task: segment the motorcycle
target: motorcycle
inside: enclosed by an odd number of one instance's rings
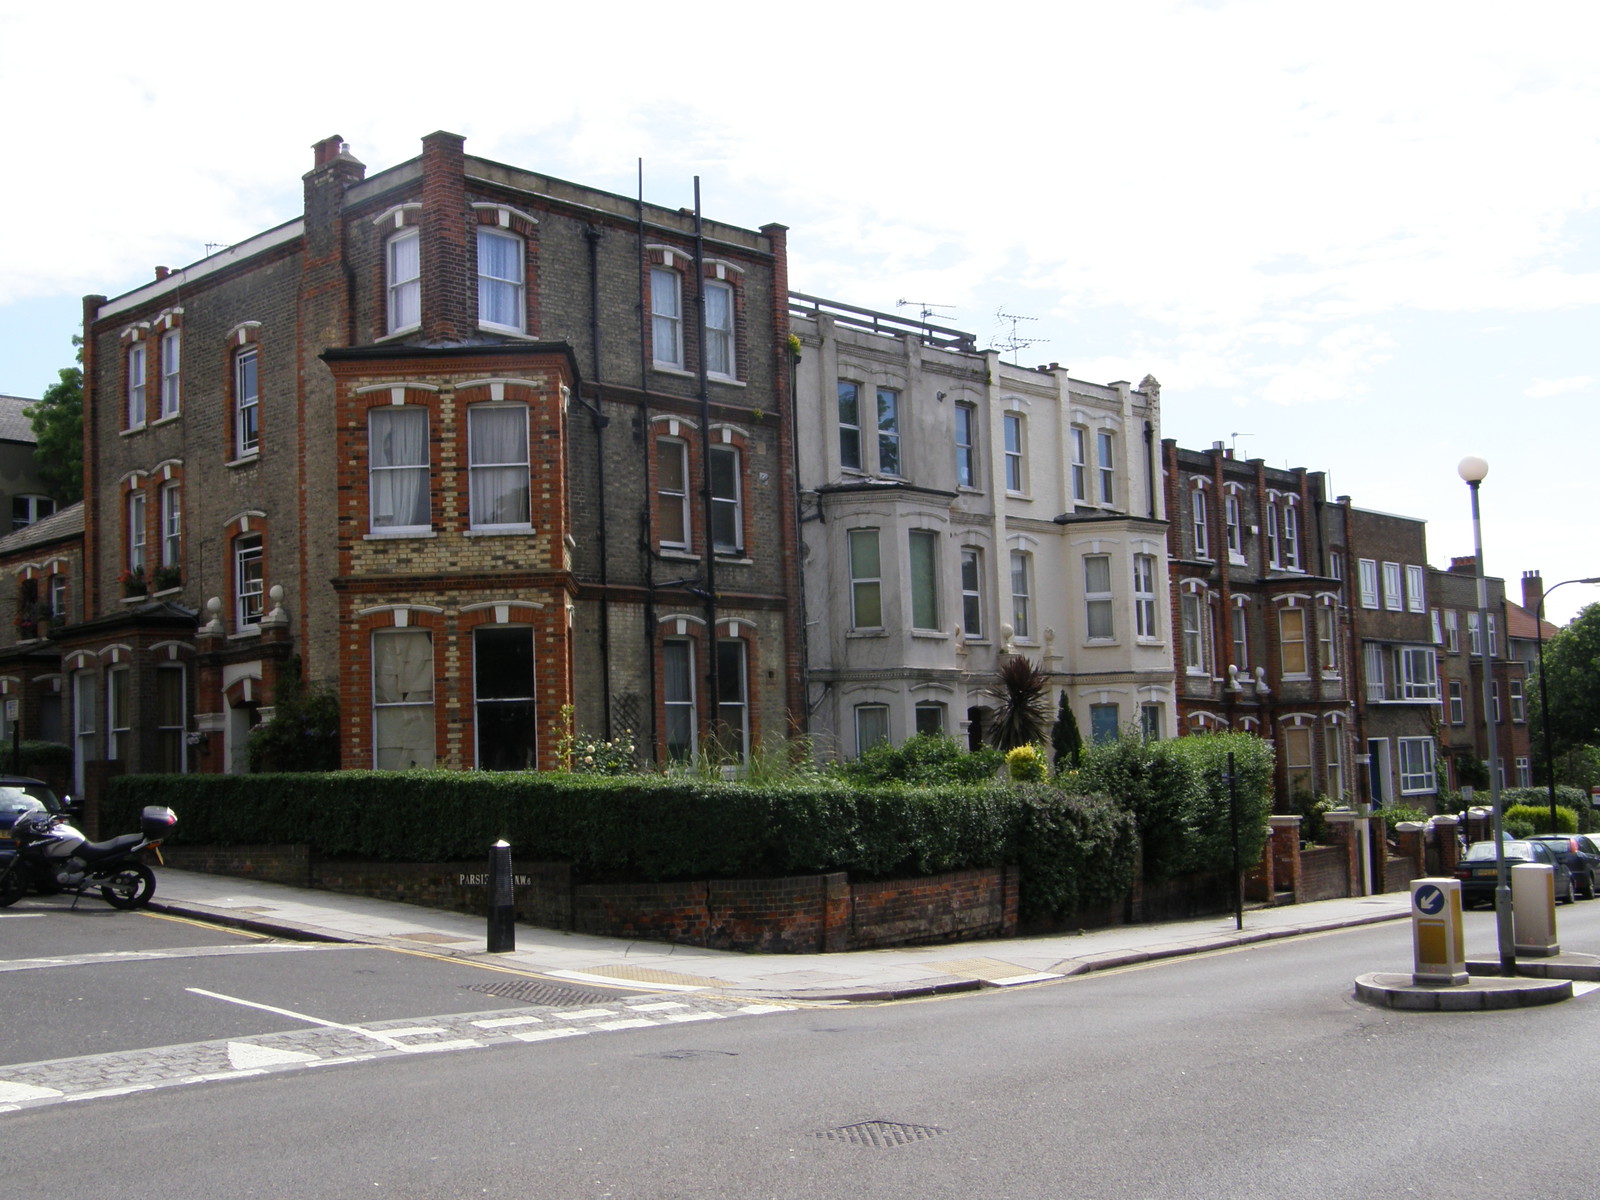
[[[32,885],[40,891],[76,891],[73,908],[88,889],[98,888],[103,899],[114,908],[127,910],[146,906],[155,893],[155,876],[149,867],[135,857],[148,849],[161,861],[158,847],[178,818],[169,807],[148,806],[141,813],[141,833],[123,835],[104,842],[91,842],[62,815],[52,814],[41,805],[17,816],[10,833],[18,848],[0,871],[0,908],[16,903]]]

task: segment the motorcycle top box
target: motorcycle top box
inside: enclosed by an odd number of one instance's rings
[[[177,820],[176,814],[169,807],[159,806],[148,806],[142,809],[140,823],[142,835],[148,840],[154,842],[159,841],[170,833]]]

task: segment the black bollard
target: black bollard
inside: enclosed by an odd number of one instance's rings
[[[487,953],[509,952],[515,950],[515,934],[514,930],[515,912],[510,844],[500,839],[492,846],[489,860]]]

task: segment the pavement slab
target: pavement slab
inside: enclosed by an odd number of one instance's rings
[[[613,985],[799,998],[811,1001],[885,999],[974,986],[1012,986],[1269,940],[1405,918],[1411,909],[1409,892],[1246,910],[1241,931],[1230,914],[1148,925],[1126,925],[1045,936],[826,954],[758,954],[577,934],[517,924],[515,951],[487,955],[485,918],[407,904],[177,870],[162,870],[153,909],[290,937],[377,944],[493,963],[513,971]],[[1397,930],[1396,966],[1410,959],[1409,936]]]

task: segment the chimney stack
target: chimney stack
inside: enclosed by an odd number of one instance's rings
[[[1541,573],[1535,570],[1523,572],[1521,577],[1522,599],[1522,607],[1532,614],[1538,614],[1542,603],[1544,592]]]

